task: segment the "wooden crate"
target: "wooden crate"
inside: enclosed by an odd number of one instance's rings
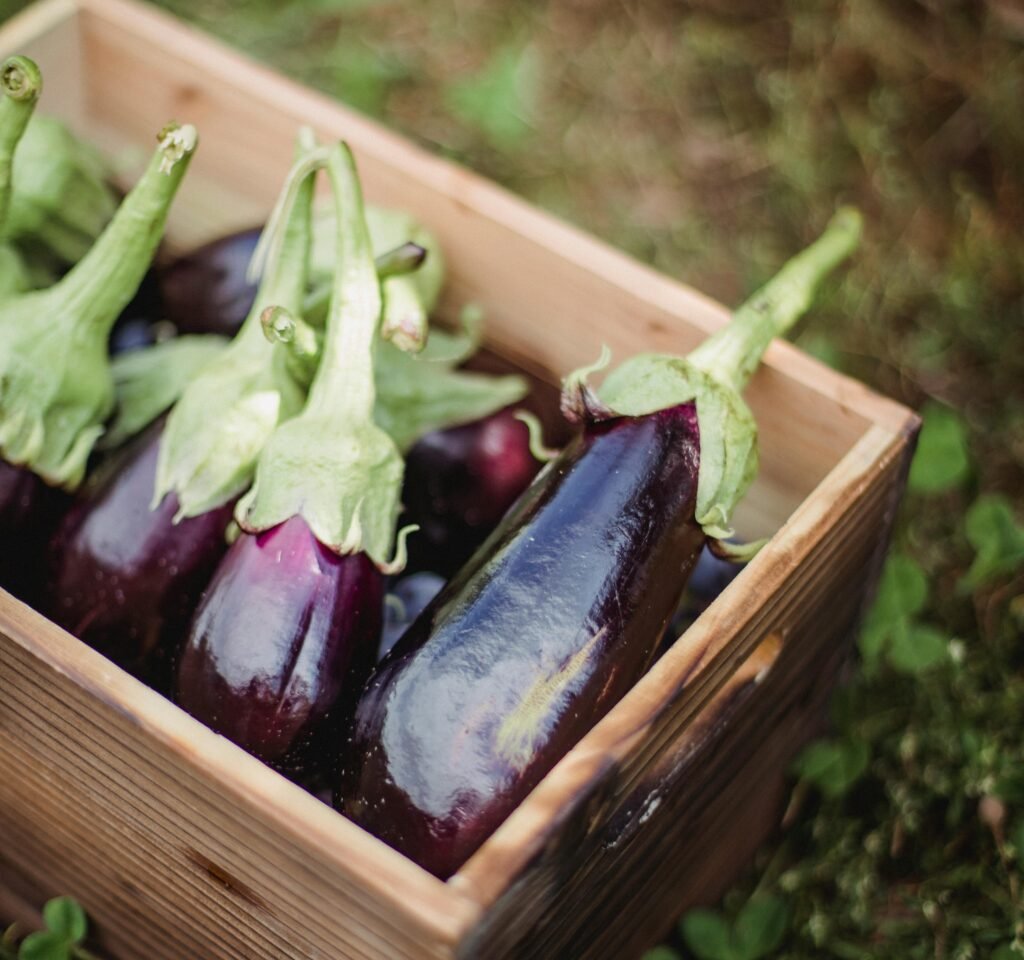
[[[70,892],[86,904],[110,958],[233,960],[300,958],[629,958],[656,941],[686,905],[714,899],[777,820],[786,764],[814,728],[878,572],[919,421],[912,413],[777,342],[747,393],[762,430],[762,473],[736,519],[745,535],[774,534],[770,543],[615,709],[592,730],[450,882],[440,882],[205,727],[22,604],[0,593],[0,913],[22,915],[51,895]],[[323,138],[345,137],[355,149],[369,198],[411,210],[439,234],[451,265],[446,311],[472,299],[486,307],[491,349],[549,381],[595,356],[603,342],[621,359],[639,350],[686,351],[726,320],[723,308],[335,103],[275,75],[160,13],[124,0],[45,0],[0,29],[0,52],[33,55],[46,73],[42,110],[61,116],[135,172],[163,121],[174,118],[198,125],[202,143],[171,216],[171,242],[183,246],[263,220],[289,162],[295,128],[309,122]]]

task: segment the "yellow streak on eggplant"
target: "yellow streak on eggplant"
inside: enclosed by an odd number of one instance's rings
[[[555,672],[534,682],[515,709],[504,719],[497,733],[495,749],[498,756],[517,770],[524,770],[535,754],[534,743],[538,735],[541,725],[550,713],[555,700],[563,694],[580,674],[587,662],[592,651],[607,630],[605,625]]]

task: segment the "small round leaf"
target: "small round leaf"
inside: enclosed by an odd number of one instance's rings
[[[701,960],[741,960],[732,948],[730,930],[725,921],[714,911],[703,909],[695,909],[686,914],[681,921],[681,930],[684,938],[691,951]]]

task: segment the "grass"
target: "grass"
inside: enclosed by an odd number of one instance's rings
[[[1011,0],[891,0],[675,2],[424,0],[415,5],[381,0],[164,0],[162,5],[307,83],[319,87],[727,303],[736,303],[821,228],[838,202],[854,201],[870,224],[862,254],[798,332],[797,342],[829,363],[924,411],[927,423],[878,605],[860,640],[861,666],[835,700],[833,732],[798,761],[787,826],[714,913],[692,913],[657,957],[719,958],[1009,958],[1024,955],[1021,878],[1024,855],[1024,648],[1024,536],[1018,491],[1024,486],[1024,50],[1024,16]],[[0,1],[0,14],[25,5]]]

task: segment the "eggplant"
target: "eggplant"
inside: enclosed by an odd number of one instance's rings
[[[260,535],[243,535],[231,546],[196,613],[178,676],[178,703],[189,713],[268,763],[289,772],[301,773],[316,753],[316,740],[329,722],[342,723],[347,711],[341,695],[349,696],[348,712],[374,663],[375,646],[382,627],[383,576],[365,554],[339,556],[319,543],[304,520],[296,516]]]
[[[261,228],[251,228],[216,239],[175,260],[158,272],[157,280],[164,317],[176,326],[181,333],[215,334],[232,337],[238,332],[255,303],[257,286],[247,279],[247,267],[258,244]]]
[[[756,471],[756,434],[752,416],[738,396],[771,339],[806,309],[817,284],[856,244],[861,222],[855,211],[843,211],[823,236],[734,314],[733,322],[686,358],[643,355],[618,366],[596,395],[586,382],[594,367],[579,370],[565,380],[563,411],[581,431],[541,473],[477,553],[425,610],[376,669],[360,700],[349,737],[339,738],[336,806],[346,815],[441,879],[453,874],[546,774],[639,678],[649,664],[706,538],[728,538],[730,513]]]
[[[225,537],[240,490],[209,498],[200,509],[186,513],[177,489],[159,489],[158,477],[173,414],[153,427],[94,482],[66,520],[52,546],[49,613],[57,622],[140,678],[161,690],[173,690],[175,665],[199,599],[228,547]],[[218,337],[185,336],[117,358],[114,364],[122,405],[108,432],[119,442],[154,416],[181,388],[183,371],[199,366],[198,376],[185,387],[186,393],[205,378],[218,376],[229,350]],[[287,225],[282,254],[261,283],[259,298],[284,297],[289,304],[300,305],[305,282],[310,238],[309,218],[313,191],[309,182],[300,188],[300,201]],[[263,399],[275,384],[301,395],[301,388],[271,374],[275,352],[260,338],[258,308],[254,309],[243,356],[255,370],[256,382],[263,384]],[[238,446],[232,443],[231,421],[223,422],[227,412],[211,400],[203,427],[219,442],[217,466],[226,471],[237,470]],[[227,365],[229,381],[238,368]]]
[[[428,569],[450,576],[461,567],[489,534],[538,472],[540,465],[530,450],[529,430],[510,407],[479,420],[431,432],[416,442],[407,453],[403,500],[408,520],[421,528],[416,536],[410,539],[410,563],[414,568]]]
[[[38,476],[27,469],[0,462],[0,582],[0,586],[32,605],[38,604],[45,582],[45,559],[47,540],[66,506],[66,498],[62,493],[46,486]]]
[[[388,559],[394,543],[403,465],[395,442],[372,421],[375,401],[373,355],[380,326],[382,301],[354,161],[343,143],[297,166],[291,179],[317,162],[326,165],[336,199],[339,260],[320,359],[305,407],[293,418],[276,425],[259,457],[253,486],[237,506],[236,519],[243,532],[221,565],[190,629],[177,684],[177,702],[187,710],[258,757],[309,782],[326,771],[316,768],[314,746],[352,706],[374,660],[381,629],[384,576],[402,567],[402,535],[393,560]],[[268,317],[288,313],[270,306]]]
[[[72,507],[60,525],[50,550],[52,570],[45,612],[58,624],[161,692],[169,689],[175,657],[200,597],[227,548],[225,533],[232,517],[233,501],[193,518],[173,523],[179,507],[175,494],[168,494],[154,509],[150,509],[163,423],[151,427],[86,496]]]
[[[622,418],[589,426],[535,482],[483,548],[416,621],[379,668],[361,702],[342,789],[343,812],[436,875],[449,876],[498,825],[581,734],[579,717],[592,723],[623,695],[647,666],[703,542],[704,534],[693,518],[699,450],[695,406],[690,403],[643,418]]]
[[[396,580],[389,588],[386,598],[383,627],[376,660],[381,660],[406,631],[409,626],[445,585],[445,579],[440,575],[427,571],[422,571],[404,576]]]
[[[114,407],[114,384],[106,346],[112,326],[140,284],[159,241],[169,209],[198,141],[195,127],[170,124],[161,131],[158,147],[147,169],[86,256],[51,287],[19,295],[0,304],[0,381],[4,386],[0,399],[0,457],[7,462],[32,469],[48,484],[73,491],[81,484],[92,449]]]
[[[686,631],[738,574],[744,564],[736,560],[717,557],[706,544],[699,556],[696,564],[688,579],[681,601],[662,638],[661,652],[666,651]]]

